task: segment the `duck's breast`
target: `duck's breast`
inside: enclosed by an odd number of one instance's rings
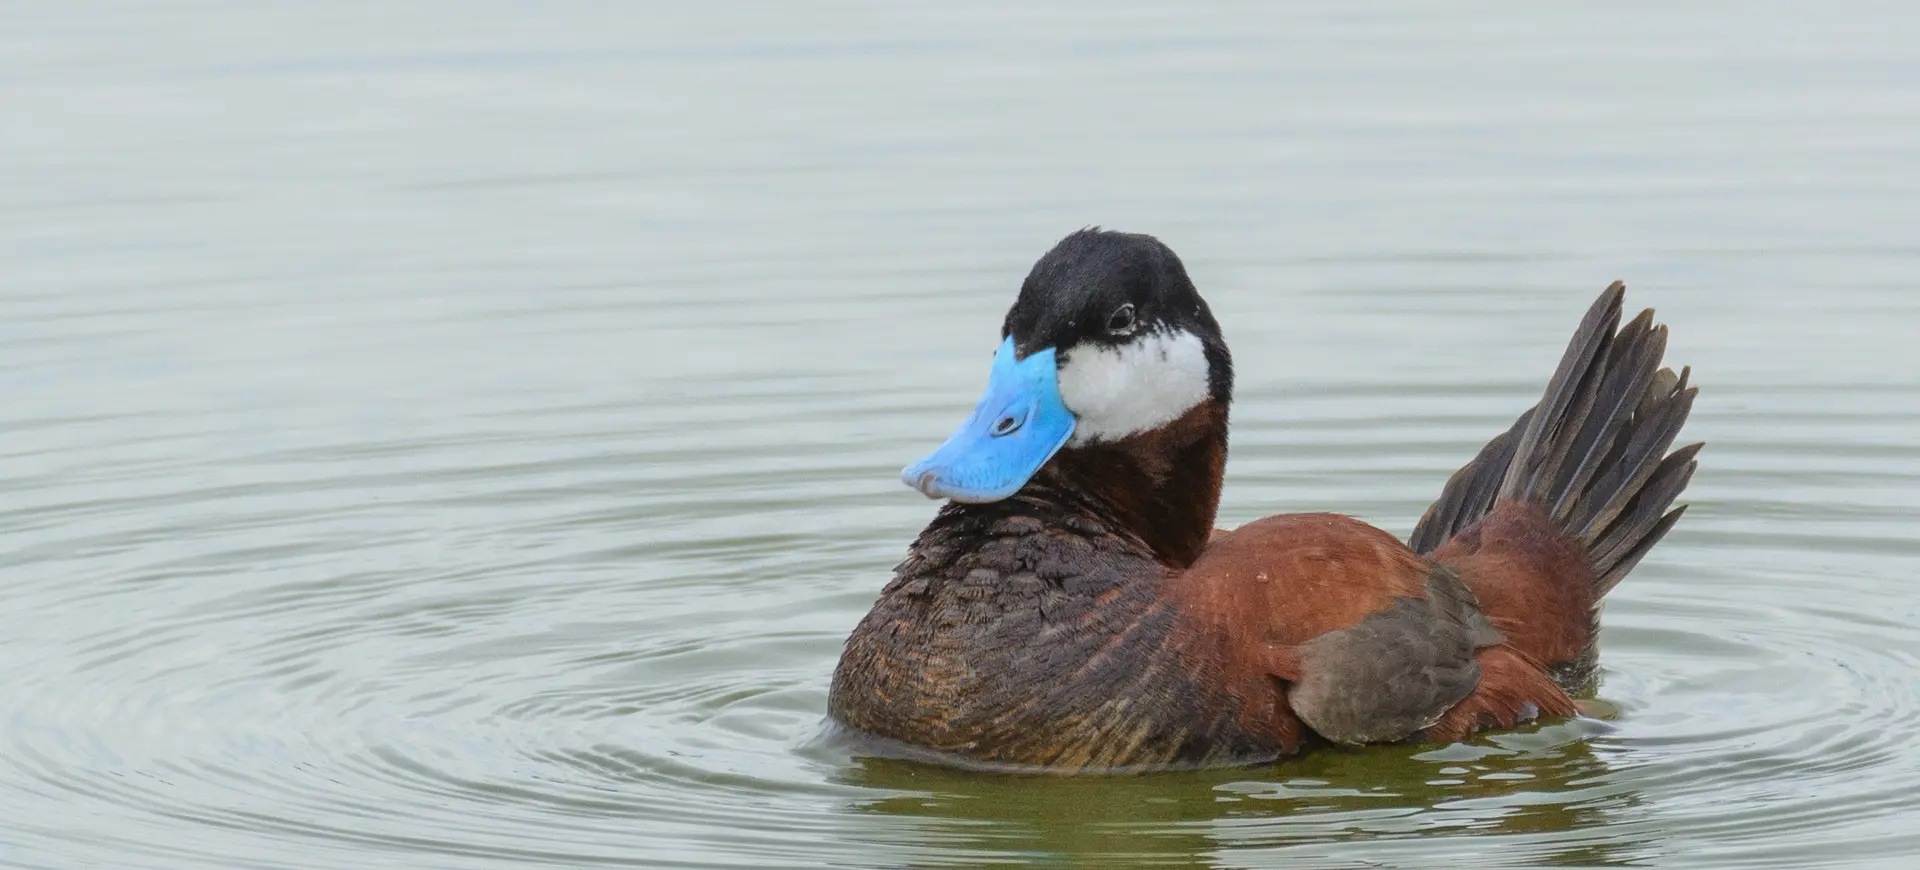
[[[1072,769],[1190,765],[1271,758],[1292,747],[1275,743],[1267,721],[1278,700],[1269,680],[1243,692],[1222,683],[1217,645],[1192,632],[1180,602],[1166,596],[1170,571],[1139,552],[1136,544],[1091,523],[1047,524],[1019,515],[984,522],[930,526],[849,640],[830,693],[830,713],[851,728],[975,761]]]

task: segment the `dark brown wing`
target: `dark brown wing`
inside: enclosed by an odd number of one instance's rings
[[[1297,717],[1327,740],[1349,744],[1401,740],[1433,725],[1481,684],[1476,650],[1501,643],[1501,637],[1481,614],[1473,594],[1452,571],[1424,560],[1388,534],[1351,518],[1326,513],[1266,518],[1216,538],[1181,579],[1181,590],[1191,603],[1191,615],[1225,636],[1229,668],[1255,669],[1287,683],[1285,701]]]
[[[1472,594],[1452,571],[1437,567],[1428,574],[1425,598],[1403,597],[1352,627],[1326,633],[1298,647],[1299,675],[1287,697],[1296,714],[1314,731],[1334,742],[1356,744],[1397,740],[1433,725],[1444,713],[1476,690],[1482,675],[1474,650],[1499,643],[1501,638],[1475,607]]]

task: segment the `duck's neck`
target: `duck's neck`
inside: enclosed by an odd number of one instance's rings
[[[1165,564],[1184,569],[1196,559],[1208,541],[1216,514],[1227,452],[1227,407],[1208,399],[1165,426],[1116,440],[1063,449],[1036,477],[1033,483],[1081,501],[1083,508],[1139,538]]]

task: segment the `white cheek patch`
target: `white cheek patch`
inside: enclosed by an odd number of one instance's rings
[[[1201,339],[1186,331],[1162,332],[1145,332],[1126,344],[1111,349],[1094,343],[1081,343],[1066,351],[1057,378],[1063,403],[1079,418],[1070,445],[1112,440],[1160,427],[1174,420],[1209,397],[1209,366]]]

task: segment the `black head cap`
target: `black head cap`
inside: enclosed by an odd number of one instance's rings
[[[1105,231],[1093,226],[1068,235],[1035,263],[1003,323],[1002,337],[1013,337],[1020,358],[1049,347],[1064,351],[1085,341],[1117,347],[1149,331],[1184,331],[1199,337],[1206,349],[1212,398],[1223,403],[1230,401],[1232,381],[1231,360],[1218,324],[1189,278],[1179,257],[1165,244],[1150,235]]]

